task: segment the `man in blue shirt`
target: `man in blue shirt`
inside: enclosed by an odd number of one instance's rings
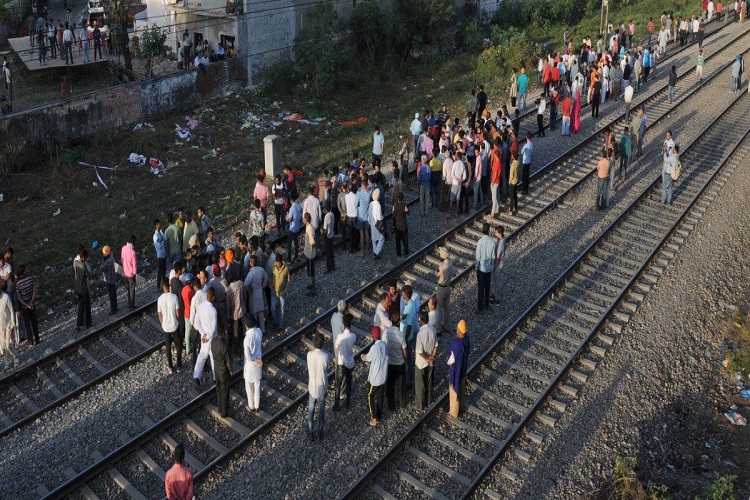
[[[298,201],[298,194],[294,191],[291,196],[292,200],[292,204],[287,215],[287,220],[289,223],[289,228],[287,240],[286,254],[288,263],[291,263],[297,260],[299,252],[299,237],[302,225],[302,208]],[[292,242],[294,245],[294,257],[291,252]]]
[[[428,199],[430,195],[431,173],[426,154],[421,156],[421,164],[417,172],[418,184],[419,184],[420,208],[423,216],[426,215]]]
[[[153,242],[155,250],[157,262],[157,289],[161,291],[161,286],[162,282],[169,282],[166,278],[166,238],[159,220],[155,218],[154,222],[155,230],[153,237]]]
[[[475,266],[477,277],[478,294],[477,309],[477,314],[484,314],[485,310],[489,308],[489,302],[492,271],[494,267],[496,242],[495,238],[489,235],[490,229],[490,224],[485,222],[482,227],[483,237],[478,241],[475,252]]]
[[[363,179],[360,188],[357,192],[357,227],[360,233],[360,256],[364,257],[364,250],[369,245],[369,241],[367,223],[369,211],[370,198],[371,194],[369,190],[369,183],[367,179]]]

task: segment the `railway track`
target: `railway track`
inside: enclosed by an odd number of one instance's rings
[[[709,124],[682,153],[683,174],[673,194],[674,205],[661,204],[660,176],[653,181],[507,330],[469,370],[466,403],[460,421],[447,418],[448,395],[442,397],[374,464],[343,494],[341,498],[465,498],[474,493],[497,499],[505,497],[483,481],[493,467],[504,478],[513,480],[544,438],[544,432],[536,429],[552,426],[575,398],[664,270],[733,171],[747,162],[750,155],[750,122],[747,92],[743,92],[721,116]]]
[[[240,373],[232,381],[232,418],[220,420],[212,403],[213,391],[206,391],[181,408],[170,408],[168,416],[155,423],[144,417],[144,431],[136,437],[122,436],[123,445],[105,456],[96,458],[94,464],[77,474],[71,471],[70,480],[50,492],[43,486],[38,491],[51,497],[84,492],[94,483],[97,496],[111,496],[123,490],[136,497],[138,492],[147,497],[159,494],[163,472],[170,462],[164,451],[178,441],[185,443],[188,451],[187,463],[196,471],[198,480],[263,434],[306,399],[306,368],[304,359],[311,345],[311,334],[318,332],[330,339],[328,324],[333,310],[328,310],[285,339],[265,348],[264,363],[263,412],[253,413],[238,409],[246,406]],[[442,244],[451,250],[459,275],[464,275],[472,269],[474,245],[479,236],[479,228],[488,215],[482,210],[455,228],[448,231],[379,279],[346,298],[357,323],[352,330],[358,336],[357,347],[361,352],[369,346],[369,326],[381,284],[391,279],[410,280],[424,302],[434,291],[432,271],[438,262],[435,249]],[[547,196],[540,195],[536,209],[518,213],[528,219],[508,223],[514,230],[512,237],[577,187],[593,170],[594,156],[582,146],[564,156],[562,165],[579,164],[580,174],[572,184],[564,180],[573,173],[569,170],[553,169],[559,159],[545,167],[538,191],[554,193]],[[654,87],[650,98],[658,98],[663,89]],[[595,148],[596,133],[585,143]],[[145,474],[132,471],[145,466],[149,472]],[[714,77],[722,71],[718,70],[705,78]]]
[[[56,408],[94,386],[138,362],[163,347],[160,327],[155,321],[155,301],[147,304],[109,324],[18,370],[0,380],[0,438],[33,421],[45,413]],[[500,220],[512,231],[518,230],[554,205],[560,194],[559,188],[553,189],[558,183],[575,185],[584,179],[588,158],[578,164],[578,169],[563,168],[552,172],[541,187],[542,195],[525,198],[519,212],[520,216],[503,215]],[[673,46],[664,60],[674,57],[688,49]],[[532,178],[538,177],[540,172],[548,172],[555,162],[551,162],[535,172]],[[285,234],[274,239],[273,244],[279,244],[287,238]],[[411,205],[417,202],[416,196],[409,201]],[[716,25],[712,33],[724,26]],[[410,193],[408,185],[405,192]]]

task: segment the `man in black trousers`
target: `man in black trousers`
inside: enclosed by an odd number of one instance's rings
[[[214,363],[216,393],[218,410],[221,417],[227,417],[228,413],[228,408],[230,388],[230,380],[233,373],[232,362],[226,345],[224,341],[224,332],[220,330],[220,334],[212,339],[210,347]]]

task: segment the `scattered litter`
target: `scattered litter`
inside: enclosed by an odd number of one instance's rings
[[[147,160],[146,156],[134,153],[129,154],[129,161],[134,164],[146,165]]]
[[[183,128],[179,125],[175,123],[175,130],[178,137],[183,140],[188,141],[191,139],[191,134],[189,130]]]
[[[734,425],[746,426],[747,422],[746,418],[737,411],[737,406],[733,404],[728,411],[723,415]]]
[[[94,249],[98,248],[99,244],[98,245],[98,240],[94,240],[92,243],[92,249]]]
[[[120,213],[119,219],[122,220],[126,219],[127,217],[126,213],[122,213],[121,215]]]
[[[740,393],[741,396],[746,399],[750,399],[750,390],[746,389],[744,391],[743,389]]]
[[[340,124],[343,126],[353,126],[367,123],[368,120],[367,117],[360,117],[355,120],[341,121],[340,120]]]
[[[192,117],[186,115],[185,120],[187,121],[187,125],[190,130],[195,130],[198,126],[199,123],[198,120]]]
[[[722,364],[725,368],[729,367],[731,361],[730,360],[727,356],[722,363]]]
[[[152,131],[155,131],[155,127],[150,123],[146,122],[139,122],[134,126],[133,131],[135,131],[139,130],[143,128],[148,128]]]
[[[61,214],[61,210],[59,207],[57,211],[53,213],[53,217],[56,217],[60,215]]]
[[[4,200],[4,193],[0,193],[0,202],[3,202]]]
[[[53,315],[54,313],[53,309],[49,308],[51,309],[48,309],[46,313],[48,314],[46,315]]]
[[[150,166],[150,172],[155,175],[162,173],[165,169],[164,165],[161,160],[160,160],[156,158],[150,158],[149,162]]]
[[[84,166],[90,167],[94,168],[95,174],[99,182],[93,182],[93,187],[98,187],[99,185],[103,186],[108,191],[108,187],[103,180],[99,173],[99,169],[103,169],[113,171],[117,168],[117,166],[113,167],[101,166],[90,164],[83,162],[79,162],[79,165]],[[130,157],[131,163],[134,153],[131,153]]]

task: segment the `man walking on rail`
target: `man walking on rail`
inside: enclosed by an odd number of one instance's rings
[[[206,361],[210,359],[212,370],[215,370],[216,360],[212,357],[211,340],[217,336],[217,313],[213,304],[214,296],[214,290],[210,288],[206,291],[197,291],[193,301],[202,294],[205,294],[205,301],[199,304],[192,304],[190,309],[198,309],[191,312],[195,314],[193,325],[200,336],[200,350],[196,360],[193,377],[195,382],[196,388],[200,390],[200,385],[203,372]],[[193,282],[194,288],[200,288],[200,280],[196,277]]]
[[[466,395],[466,378],[468,366],[468,361],[470,349],[470,342],[467,336],[467,326],[466,321],[462,318],[458,323],[456,333],[456,338],[452,340],[448,346],[447,353],[447,363],[449,366],[449,397],[450,403],[449,418],[458,419],[461,409],[466,405],[465,401]]]

